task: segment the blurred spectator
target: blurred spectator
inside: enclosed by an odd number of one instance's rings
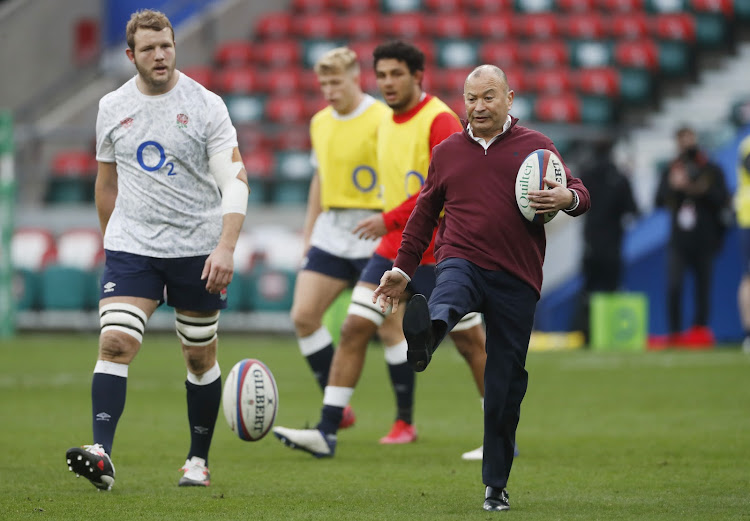
[[[662,173],[654,205],[668,209],[671,217],[671,236],[668,249],[668,310],[669,332],[667,343],[700,347],[713,345],[713,334],[709,326],[711,284],[713,261],[722,243],[728,224],[725,218],[729,197],[722,170],[699,147],[694,129],[683,125],[676,133],[678,154],[667,166]],[[683,279],[687,269],[693,272],[695,285],[695,314],[690,328],[682,333],[682,315],[681,311]]]
[[[742,277],[738,292],[738,300],[741,322],[745,336],[742,346],[744,352],[750,353],[750,127],[748,134],[740,143],[738,147],[737,188],[735,199],[735,205],[737,221],[740,231],[740,236],[742,267]]]
[[[593,145],[593,156],[590,162],[582,168],[580,178],[589,190],[592,204],[584,223],[584,249],[582,263],[584,282],[572,329],[583,331],[588,342],[589,334],[589,304],[591,292],[613,292],[619,289],[622,276],[622,240],[626,226],[639,214],[633,195],[629,179],[615,163],[612,157],[613,140],[606,138]]]

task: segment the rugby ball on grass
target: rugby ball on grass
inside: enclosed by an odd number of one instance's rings
[[[223,389],[222,401],[224,414],[227,422],[234,433],[241,439],[245,441],[257,441],[263,438],[270,430],[274,422],[278,407],[278,392],[274,377],[266,365],[255,359],[243,359],[235,364],[227,376]]]
[[[543,214],[536,214],[535,209],[531,207],[528,192],[532,190],[539,190],[550,189],[544,183],[544,178],[555,180],[567,188],[567,179],[562,162],[554,152],[544,149],[538,149],[529,154],[524,160],[519,169],[516,180],[515,189],[515,194],[518,207],[524,217],[531,222],[544,224],[553,219],[558,212],[554,211]]]

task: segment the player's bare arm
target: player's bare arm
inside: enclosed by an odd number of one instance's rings
[[[116,163],[100,162],[98,164],[97,178],[95,184],[95,203],[100,223],[101,232],[103,237],[106,230],[107,225],[114,209],[118,192]]]
[[[200,280],[206,280],[206,289],[211,293],[218,293],[229,285],[232,279],[233,273],[233,255],[237,240],[241,231],[246,211],[249,192],[246,173],[238,147],[230,151],[221,152],[210,158],[209,167],[222,194],[223,225],[218,245],[206,260]]]
[[[382,213],[379,213],[360,221],[355,227],[352,233],[353,233],[362,239],[376,239],[381,237],[387,233],[387,229],[385,223]]]
[[[400,272],[394,270],[390,270],[385,272],[381,279],[380,284],[373,292],[372,302],[378,304],[384,314],[389,304],[392,306],[392,313],[396,313],[402,295],[406,288],[408,281]]]
[[[573,203],[574,197],[572,191],[556,181],[545,177],[544,182],[551,188],[544,190],[529,190],[528,194],[531,202],[530,206],[536,209],[536,214],[541,214],[558,210],[564,210],[570,207]]]

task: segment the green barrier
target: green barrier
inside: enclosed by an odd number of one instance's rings
[[[590,308],[590,346],[593,350],[608,351],[622,350],[633,351],[639,351],[644,350],[646,346],[648,326],[648,301],[646,295],[641,293],[595,293],[591,295]]]
[[[340,329],[346,317],[352,294],[352,289],[347,289],[342,292],[324,314],[323,319],[323,325],[326,326],[332,336],[334,345],[338,345],[340,338]]]
[[[13,161],[13,139],[12,118],[9,111],[0,111],[0,338],[8,338],[14,334],[15,324],[15,305],[12,292],[12,286],[13,272],[11,262],[11,241],[14,227],[13,222],[16,188]]]

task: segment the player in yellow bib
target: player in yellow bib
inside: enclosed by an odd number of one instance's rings
[[[741,322],[745,336],[742,347],[743,351],[750,354],[750,134],[740,142],[738,149],[737,184],[735,199],[736,218],[740,234],[742,268],[742,277],[738,293],[738,299]]]

